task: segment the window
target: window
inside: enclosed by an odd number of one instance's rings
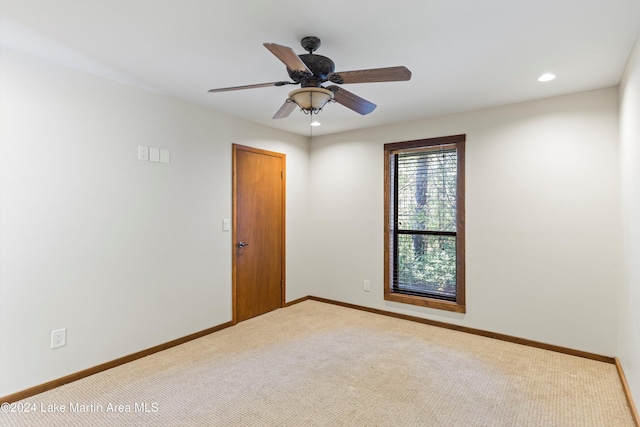
[[[385,300],[394,301],[465,313],[464,165],[465,134],[431,139],[385,144]]]

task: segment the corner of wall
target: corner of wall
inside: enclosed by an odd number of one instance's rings
[[[620,84],[620,154],[620,176],[623,237],[623,279],[620,286],[619,299],[617,353],[628,382],[630,392],[636,402],[640,400],[640,331],[638,327],[640,323],[640,265],[634,261],[640,258],[640,227],[636,220],[640,215],[640,195],[637,184],[640,180],[640,103],[640,36],[632,50]]]

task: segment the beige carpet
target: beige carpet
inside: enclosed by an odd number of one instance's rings
[[[37,412],[18,414],[0,413],[0,426],[412,426],[599,426],[634,426],[614,365],[589,360],[312,301],[275,311],[205,337],[21,401],[35,405]],[[55,406],[64,406],[67,412],[45,412]]]

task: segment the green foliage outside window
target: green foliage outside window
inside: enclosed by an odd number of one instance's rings
[[[396,188],[394,194],[397,212],[394,221],[396,262],[394,276],[394,290],[419,295],[424,294],[438,298],[456,301],[456,238],[457,216],[456,204],[457,172],[457,162],[456,149],[435,149],[431,148],[427,150],[398,154],[395,162]]]

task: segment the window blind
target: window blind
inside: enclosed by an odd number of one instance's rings
[[[431,296],[442,299],[456,301],[456,288],[457,170],[457,153],[455,148],[441,146],[396,153],[392,156],[393,190],[392,240],[394,257],[393,290],[397,292],[425,296]]]

